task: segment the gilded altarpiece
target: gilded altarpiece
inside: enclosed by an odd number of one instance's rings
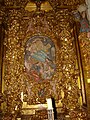
[[[71,119],[76,120],[76,118],[85,120],[85,113],[81,110],[79,110],[79,108],[80,102],[79,104],[80,91],[78,85],[79,72],[77,64],[77,58],[75,45],[74,24],[74,20],[68,9],[61,9],[57,8],[56,10],[53,9],[47,12],[44,11],[39,9],[38,10],[29,12],[23,8],[21,9],[15,9],[9,10],[8,8],[8,17],[5,19],[7,23],[7,29],[5,32],[5,36],[4,45],[6,49],[5,48],[4,65],[4,74],[3,78],[4,80],[3,85],[4,87],[3,92],[5,99],[4,107],[7,112],[12,114],[13,115],[18,114],[18,112],[22,112],[22,107],[25,102],[29,105],[34,105],[34,106],[38,104],[42,106],[37,107],[39,108],[37,109],[41,109],[45,106],[42,105],[46,103],[46,98],[54,98],[56,105],[57,103],[57,108],[61,108],[60,109],[59,111],[64,113],[67,111]],[[23,94],[23,100],[22,97],[22,92]]]

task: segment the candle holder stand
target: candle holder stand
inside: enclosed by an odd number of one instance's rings
[[[48,120],[54,120],[54,115],[53,108],[51,109],[47,109],[48,113]]]

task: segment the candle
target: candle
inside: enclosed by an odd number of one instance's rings
[[[23,102],[23,107],[25,108],[27,106],[27,102]]]
[[[21,118],[17,118],[17,120],[21,120]]]
[[[16,104],[15,109],[16,111],[18,107],[18,106]]]
[[[21,100],[23,103],[23,92],[21,92]]]
[[[48,110],[53,108],[52,105],[52,100],[53,99],[50,98],[46,99],[48,107]]]

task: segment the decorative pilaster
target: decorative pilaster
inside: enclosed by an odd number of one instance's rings
[[[3,74],[3,62],[4,48],[3,44],[4,40],[4,36],[5,30],[3,24],[4,17],[5,13],[5,10],[3,6],[2,7],[0,2],[0,112],[1,114],[1,103],[5,102],[4,101],[3,95],[2,92],[2,88]],[[1,116],[2,115],[0,115],[0,116]]]

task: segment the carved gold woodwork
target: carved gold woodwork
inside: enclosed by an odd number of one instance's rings
[[[53,10],[53,9],[49,2],[47,1],[45,2],[40,5],[40,9],[43,11],[47,12],[51,10]],[[27,3],[27,4],[25,8],[25,10],[28,10],[29,12],[34,11],[36,11],[37,7],[37,6],[34,2],[31,2]]]
[[[89,60],[90,56],[89,50],[90,46],[89,48],[90,44],[90,41],[88,37],[87,39],[86,33],[83,33],[79,35],[79,40],[80,46],[82,53],[81,52],[82,58],[83,62],[82,60],[83,64],[84,70],[89,71],[90,69],[90,63],[89,65],[90,61],[90,58]],[[83,38],[85,39],[82,39]]]
[[[46,98],[50,97],[54,98],[57,106],[57,108],[61,107],[61,111],[59,109],[59,112],[64,111],[65,113],[66,109],[68,113],[70,118],[73,119],[79,118],[85,120],[86,118],[86,114],[82,111],[79,110],[79,102],[78,100],[80,95],[80,91],[78,87],[77,81],[79,76],[79,73],[77,65],[77,59],[75,47],[74,42],[75,38],[74,37],[73,26],[74,22],[72,17],[68,9],[60,9],[55,11],[53,10],[46,13],[45,11],[41,11],[37,12],[33,11],[31,12],[27,11],[26,12],[24,8],[20,9],[13,9],[8,10],[8,14],[7,12],[8,17],[5,19],[7,23],[7,29],[5,32],[5,37],[4,44],[6,48],[5,54],[4,65],[4,91],[3,93],[6,99],[6,112],[10,113],[14,115],[17,114],[22,111],[22,105],[26,102],[28,106],[32,105],[37,108],[38,104],[45,104],[46,102]],[[53,76],[50,80],[46,81],[36,82],[29,78],[26,72],[24,63],[25,47],[26,43],[31,37],[36,35],[41,36],[49,36],[55,45],[56,51],[56,70]],[[71,2],[66,1],[62,1],[62,3],[60,2],[56,2],[60,5],[66,3],[68,3],[64,5],[71,5],[75,3],[75,1]],[[8,1],[6,0],[6,5],[15,5],[19,4],[18,2],[14,2]],[[43,89],[44,87],[44,96],[39,96],[38,92]],[[21,101],[21,92],[25,93],[24,94],[24,102]],[[80,3],[77,0],[76,4]],[[23,3],[26,5],[27,1]],[[23,2],[21,2],[22,6]]]
[[[52,5],[54,9],[55,8],[61,6],[76,6],[80,4],[82,4],[86,1],[82,0],[61,0],[63,1],[57,0],[48,0],[48,1],[51,5],[51,7]],[[9,0],[5,0],[5,4],[7,7],[14,6],[18,6],[25,7],[26,4],[31,1],[34,2],[36,1],[32,0],[14,0],[16,1]]]
[[[83,71],[84,77],[85,85],[87,92],[86,90],[87,101],[88,107],[89,109],[89,104],[90,100],[89,95],[89,85],[90,81],[89,83],[90,77],[90,40],[88,37],[87,39],[87,34],[86,33],[82,33],[80,34],[79,35],[79,41],[81,54],[82,62]]]

